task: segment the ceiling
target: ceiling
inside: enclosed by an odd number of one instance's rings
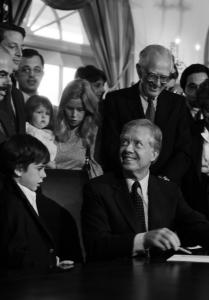
[[[209,0],[130,0],[133,16],[135,28],[136,41],[135,54],[136,59],[137,59],[139,51],[147,45],[153,43],[161,44],[173,50],[183,68],[193,63],[203,63],[205,41],[206,39],[207,31],[209,27]]]

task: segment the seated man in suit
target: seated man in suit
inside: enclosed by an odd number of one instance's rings
[[[131,120],[145,117],[149,119],[159,126],[162,131],[164,139],[161,152],[158,161],[151,167],[150,172],[155,175],[165,177],[179,184],[190,163],[190,147],[191,139],[188,113],[185,102],[184,97],[165,90],[170,78],[173,68],[173,60],[171,52],[166,48],[160,45],[150,45],[141,51],[137,65],[137,70],[140,81],[131,87],[108,93],[104,102],[104,110],[102,135],[102,154],[105,170],[109,170],[114,169],[119,166],[118,155],[118,149],[120,133],[124,124]]]
[[[78,233],[76,225],[71,215],[63,208],[53,201],[36,191],[46,176],[44,169],[50,158],[48,150],[39,140],[29,135],[15,135],[3,144],[0,151],[1,163],[1,170],[5,175],[6,181],[0,195],[0,237],[1,267],[31,270],[47,270],[60,265],[59,260],[66,260],[81,261],[82,257]]]
[[[146,119],[138,119],[131,121],[124,126],[120,138],[120,160],[122,168],[122,174],[106,174],[92,180],[87,184],[84,190],[84,201],[82,211],[82,222],[84,241],[87,254],[87,259],[91,260],[110,259],[126,256],[130,257],[140,254],[149,249],[159,251],[174,250],[178,250],[181,244],[185,245],[198,244],[209,247],[209,223],[204,216],[190,208],[185,202],[179,189],[176,184],[158,177],[151,175],[149,170],[151,165],[156,161],[160,152],[162,137],[162,133],[158,126]]]

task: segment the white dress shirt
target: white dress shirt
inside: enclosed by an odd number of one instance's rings
[[[22,185],[19,183],[17,183],[20,188],[26,197],[29,202],[32,206],[36,213],[39,215],[36,202],[36,192],[32,191],[26,187]]]

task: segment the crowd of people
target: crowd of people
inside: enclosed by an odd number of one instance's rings
[[[44,58],[37,50],[28,48],[22,50],[25,33],[24,29],[15,25],[4,23],[0,25],[0,176],[0,252],[4,258],[2,264],[5,268],[28,269],[62,267],[62,261],[71,260],[78,262],[93,260],[112,259],[125,256],[133,257],[146,255],[152,253],[159,255],[168,251],[178,251],[180,246],[199,245],[209,249],[209,112],[209,68],[201,64],[192,64],[183,71],[180,78],[180,88],[176,89],[176,82],[179,75],[175,60],[170,50],[161,45],[148,45],[140,53],[136,69],[139,80],[132,86],[105,94],[104,87],[107,79],[103,71],[91,65],[79,67],[76,72],[75,79],[67,84],[62,93],[58,108],[52,105],[50,99],[38,94],[38,88],[44,75]],[[82,254],[77,227],[70,213],[53,201],[42,194],[40,186],[46,176],[45,168],[54,169],[77,170],[88,173],[89,181],[84,188],[81,214],[82,232],[86,257]]]

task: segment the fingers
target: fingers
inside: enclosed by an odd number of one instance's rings
[[[167,228],[162,228],[160,229],[147,232],[144,238],[144,244],[145,248],[148,247],[155,247],[159,248],[164,251],[167,250],[171,249],[178,250],[178,249],[180,245],[180,241],[177,235],[172,231]]]
[[[166,228],[164,228],[160,230],[160,240],[163,245],[164,245],[165,249],[166,250],[171,249],[178,250],[178,249],[180,245],[180,241],[177,235],[172,231]]]

